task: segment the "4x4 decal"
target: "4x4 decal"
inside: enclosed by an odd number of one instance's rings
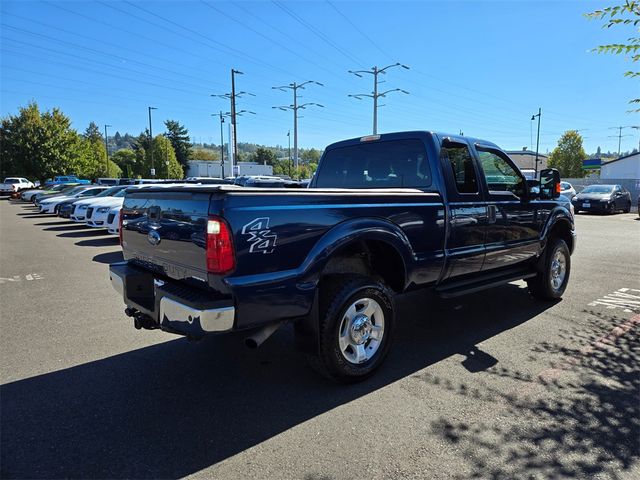
[[[251,244],[249,251],[251,253],[259,253],[268,254],[273,253],[278,236],[270,231],[269,226],[270,217],[262,217],[255,219],[243,226],[242,231],[242,235],[249,235],[247,241]]]

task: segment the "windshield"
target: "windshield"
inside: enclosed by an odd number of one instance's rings
[[[63,193],[66,195],[73,195],[82,191],[87,187],[78,186],[76,186],[69,189],[70,190],[65,189],[60,192]]]
[[[611,193],[613,190],[614,186],[610,185],[593,185],[585,188],[581,193]]]
[[[123,186],[115,186],[103,191],[97,195],[95,196],[98,197],[102,197],[113,196],[117,193],[127,187]]]
[[[11,184],[19,183],[19,179],[15,178],[7,178],[4,183]]]

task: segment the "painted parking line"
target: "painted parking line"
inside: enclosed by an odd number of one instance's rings
[[[15,283],[25,281],[31,281],[40,280],[44,278],[43,274],[35,273],[31,273],[24,275],[15,275],[11,277],[0,277],[0,284],[9,283]]]
[[[603,306],[609,309],[620,309],[627,313],[636,313],[640,312],[640,289],[626,288],[620,288],[620,289],[588,304],[590,307]]]

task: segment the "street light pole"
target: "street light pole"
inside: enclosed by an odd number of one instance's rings
[[[538,118],[537,135],[536,147],[535,162],[534,173],[535,171],[535,177],[537,178],[538,171],[538,167],[539,145],[540,128],[541,112],[541,108],[539,108],[538,114],[534,115],[532,115],[531,120],[533,121],[536,117]]]
[[[378,98],[382,97],[391,92],[398,91],[405,94],[409,94],[409,92],[400,88],[391,89],[381,93],[378,92],[378,83],[379,85],[378,76],[380,74],[385,74],[388,69],[395,67],[401,67],[408,70],[409,67],[400,63],[395,63],[379,69],[376,65],[369,70],[361,70],[355,71],[349,70],[349,72],[361,78],[363,74],[372,74],[374,79],[374,86],[372,94],[351,94],[347,96],[361,100],[364,97],[368,97],[373,99],[373,135],[377,134],[378,112]]]
[[[288,89],[292,90],[293,94],[293,105],[287,106],[271,107],[286,111],[289,109],[293,111],[294,131],[294,152],[293,156],[296,170],[297,171],[299,165],[298,156],[298,115],[297,113],[299,109],[303,109],[307,106],[315,105],[324,108],[324,106],[313,102],[302,104],[304,105],[298,105],[298,89],[304,89],[306,85],[312,83],[321,86],[325,86],[321,83],[313,80],[309,80],[300,84],[294,82],[288,85],[271,87],[274,89],[285,91]]]
[[[148,108],[149,128],[149,145],[151,165],[151,174],[152,178],[155,178],[155,172],[153,152],[153,145],[152,124],[152,120],[151,111],[158,108],[149,106]]]
[[[221,142],[220,146],[221,160],[221,178],[223,179],[225,178],[224,169],[224,139],[223,130],[224,118],[230,116],[230,112],[223,113],[222,111],[219,112],[220,128],[220,134]]]
[[[288,140],[288,155],[289,159],[288,163],[289,169],[289,175],[291,178],[292,172],[292,166],[291,147],[291,142],[290,129],[287,134]]]
[[[105,124],[104,126],[105,136],[105,140],[106,160],[106,171],[105,176],[109,178],[109,169],[108,171],[109,165],[109,156],[108,143],[108,139],[107,128],[113,126],[111,125]]]

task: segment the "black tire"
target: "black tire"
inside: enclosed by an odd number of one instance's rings
[[[545,300],[556,300],[561,298],[567,286],[570,274],[571,266],[571,259],[569,249],[565,241],[558,238],[551,238],[545,250],[540,271],[537,276],[527,280],[529,291],[534,298]],[[560,281],[558,266],[555,262],[558,260],[559,255],[563,260],[563,267],[564,275]]]
[[[631,209],[631,202],[629,202],[623,211],[623,213],[630,213]]]
[[[309,355],[308,360],[312,367],[321,374],[333,380],[345,383],[354,383],[369,377],[382,364],[391,346],[395,324],[395,310],[394,293],[382,282],[374,278],[358,275],[337,275],[324,278],[320,287],[321,296],[319,318],[319,355]],[[355,342],[353,335],[363,343],[355,349],[350,345],[343,349],[340,338]],[[372,305],[376,312],[367,316],[363,305]],[[347,313],[353,305],[354,318],[364,324],[351,320]],[[381,340],[374,339],[372,329],[378,329]],[[362,351],[371,356],[357,358]],[[357,309],[360,304],[362,310]]]

